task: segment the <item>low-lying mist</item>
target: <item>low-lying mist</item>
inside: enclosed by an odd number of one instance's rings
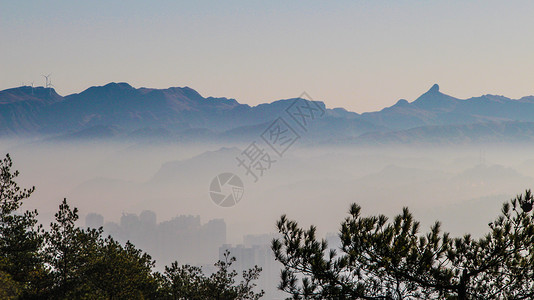
[[[442,229],[458,236],[468,232],[478,236],[486,232],[488,223],[499,213],[501,203],[532,186],[534,174],[534,147],[517,146],[421,147],[412,146],[340,147],[306,145],[292,148],[280,157],[271,153],[272,163],[257,180],[236,161],[249,144],[135,144],[97,141],[74,143],[45,143],[27,140],[0,140],[0,149],[4,154],[10,152],[16,168],[21,171],[20,186],[36,186],[36,191],[23,208],[38,208],[40,220],[46,225],[51,221],[61,200],[66,197],[70,204],[80,209],[80,225],[85,226],[85,215],[92,213],[102,216],[105,230],[123,239],[142,240],[150,249],[158,249],[162,240],[177,239],[172,246],[179,250],[181,242],[188,251],[155,251],[154,258],[164,265],[178,259],[181,263],[208,264],[218,257],[221,244],[242,244],[244,235],[272,234],[275,230],[275,223],[283,213],[305,226],[315,224],[322,235],[337,232],[340,223],[345,217],[350,204],[356,202],[362,206],[364,214],[384,214],[391,217],[400,212],[403,206],[408,206],[426,230],[436,219],[442,221]],[[234,207],[219,207],[210,198],[210,183],[216,175],[228,171],[240,177],[244,185],[243,197]],[[149,231],[137,230],[135,236],[128,235],[123,227],[129,220],[144,220],[161,229]],[[165,227],[178,226],[184,233],[179,236],[168,235],[164,238],[146,237],[157,234],[162,235]],[[189,232],[194,235],[202,234],[202,238],[194,240],[183,237]],[[202,251],[191,250],[198,244]]]

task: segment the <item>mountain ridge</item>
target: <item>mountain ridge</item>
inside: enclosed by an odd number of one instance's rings
[[[250,138],[258,135],[258,131],[280,116],[289,118],[286,111],[297,98],[283,99],[252,106],[240,103],[236,99],[221,97],[204,97],[191,87],[173,87],[158,89],[144,87],[136,88],[125,82],[112,82],[105,85],[90,87],[79,93],[62,96],[50,88],[24,86],[0,91],[0,136],[40,136],[64,139],[98,138],[100,133],[105,137],[124,136],[139,138],[150,136],[154,131],[162,138],[185,134],[188,140],[195,141],[195,135],[200,134],[206,138],[215,137]],[[502,96],[489,94],[465,99],[459,99],[442,93],[438,84],[434,84],[429,90],[411,102],[402,98],[393,105],[377,111],[359,114],[342,108],[327,108],[325,102],[304,100],[325,112],[324,117],[315,120],[308,134],[310,138],[323,141],[334,138],[349,141],[359,138],[392,136],[406,130],[413,132],[422,129],[435,132],[435,126],[449,126],[448,130],[471,130],[467,124],[493,124],[503,122],[525,129],[519,135],[531,134],[530,125],[525,127],[525,122],[534,122],[534,96],[526,96],[519,99],[512,99]]]

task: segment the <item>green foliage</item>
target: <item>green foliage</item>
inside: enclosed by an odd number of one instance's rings
[[[5,272],[1,271],[0,272],[0,299],[17,299],[21,294],[19,283],[13,280],[9,274]]]
[[[176,262],[173,262],[170,266],[166,266],[162,279],[162,291],[166,297],[165,298],[176,300],[181,299],[189,299],[194,300],[202,298],[199,292],[199,287],[203,286],[206,280],[201,268],[188,265],[180,265]]]
[[[78,218],[77,209],[71,210],[65,199],[60,205],[59,210],[55,215],[56,222],[50,223],[50,231],[45,233],[45,247],[44,252],[46,259],[46,263],[53,278],[53,286],[51,287],[59,298],[66,297],[71,290],[76,288],[80,279],[79,272],[83,269],[86,258],[84,251],[84,245],[82,244],[83,236],[82,230],[75,226],[75,222]]]
[[[151,299],[155,298],[158,288],[158,283],[152,271],[154,266],[154,262],[149,255],[136,248],[133,244],[127,242],[124,247],[119,243],[108,237],[103,243],[102,247],[98,249],[94,259],[86,275],[88,281],[94,289],[102,292],[106,299]]]
[[[229,269],[235,258],[229,258],[229,253],[225,253],[225,261],[217,262],[218,271],[209,276],[204,275],[200,268],[174,263],[162,274],[153,271],[155,263],[149,255],[128,242],[124,246],[110,237],[104,238],[102,229],[82,229],[75,225],[79,217],[77,208],[71,209],[66,199],[63,200],[48,231],[44,232],[41,225],[37,226],[37,211],[27,211],[22,214],[18,213],[23,201],[31,195],[35,188],[21,189],[14,180],[19,175],[18,171],[11,171],[12,163],[10,155],[0,162],[0,299],[259,299],[264,292],[257,293],[253,291],[261,269],[256,267],[243,273],[243,280],[237,285],[235,281],[236,272]]]
[[[319,241],[316,237],[316,228],[302,229],[297,223],[282,216],[277,225],[282,238],[273,240],[272,247],[276,258],[284,265],[279,288],[291,294],[294,299],[534,299],[534,222],[531,212],[533,199],[531,191],[525,193],[503,205],[502,214],[493,222],[489,224],[490,232],[482,238],[474,239],[469,235],[459,238],[451,239],[447,233],[441,233],[439,222],[435,223],[427,234],[419,234],[419,225],[407,208],[390,222],[384,215],[361,217],[361,208],[355,204],[351,206],[348,217],[342,223],[339,235],[342,243],[339,254],[329,250],[325,240]]]
[[[177,262],[172,263],[170,267],[166,267],[163,277],[164,294],[170,299],[176,300],[186,299],[190,300],[213,299],[227,300],[234,299],[251,299],[256,300],[261,298],[264,294],[263,290],[255,294],[254,289],[256,284],[252,283],[259,278],[261,268],[257,267],[244,271],[242,275],[243,281],[236,285],[235,279],[238,274],[235,270],[231,270],[232,263],[235,262],[235,257],[230,257],[230,253],[227,250],[224,254],[224,260],[221,260],[216,263],[217,271],[209,276],[204,275],[201,268],[188,265],[179,266]]]
[[[152,273],[154,263],[149,255],[136,248],[129,241],[124,247],[110,237],[103,239],[102,234],[102,229],[81,229],[74,224],[78,218],[77,208],[71,209],[64,198],[55,216],[57,220],[50,225],[50,231],[45,233],[45,247],[44,251],[47,265],[53,278],[50,294],[51,298],[62,299],[82,298],[99,299],[145,299],[156,293],[157,289],[156,281]]]
[[[19,175],[19,171],[11,171],[12,165],[11,157],[7,154],[5,158],[0,161],[0,271],[4,274],[9,274],[9,278],[15,281],[24,293],[30,293],[36,287],[31,285],[41,274],[41,264],[40,257],[38,252],[42,243],[41,226],[37,226],[37,222],[36,218],[37,214],[36,210],[30,211],[18,212],[24,199],[28,198],[34,191],[34,187],[27,189],[21,189],[15,181],[15,178]]]

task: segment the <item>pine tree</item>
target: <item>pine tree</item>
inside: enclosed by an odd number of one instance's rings
[[[9,278],[17,283],[18,289],[22,294],[31,294],[37,287],[36,278],[43,276],[43,271],[39,252],[42,242],[42,227],[38,226],[36,218],[37,214],[37,210],[19,212],[24,200],[29,198],[36,188],[24,189],[20,188],[15,181],[16,177],[19,176],[19,172],[11,170],[13,164],[10,156],[8,153],[5,158],[0,161],[0,271],[4,274],[4,278]]]
[[[238,273],[230,268],[236,259],[230,256],[228,249],[224,254],[224,259],[214,263],[218,270],[209,276],[205,275],[200,267],[185,265],[180,266],[177,262],[172,263],[171,266],[167,266],[163,275],[163,288],[165,299],[183,300],[241,300],[247,299],[258,300],[264,295],[264,291],[254,292],[256,285],[254,281],[258,279],[262,268],[256,266],[248,270],[243,271],[241,282],[237,283],[236,280]]]
[[[284,265],[279,288],[291,294],[294,299],[511,299],[534,299],[534,221],[531,211],[534,200],[530,190],[503,205],[501,214],[489,226],[489,233],[477,240],[468,235],[452,239],[448,233],[441,233],[440,223],[436,222],[426,234],[419,234],[419,225],[406,207],[391,223],[385,215],[361,217],[361,207],[355,204],[351,206],[348,217],[342,223],[339,235],[342,243],[339,253],[329,249],[325,240],[317,240],[315,226],[303,229],[283,215],[276,225],[283,238],[273,240],[272,246],[276,259]]]

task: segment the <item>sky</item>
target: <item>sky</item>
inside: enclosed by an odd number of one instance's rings
[[[91,86],[115,82],[127,82],[136,87],[166,88],[172,86],[189,86],[204,96],[229,97],[251,105],[299,96],[305,90],[313,99],[324,101],[329,108],[342,107],[355,112],[374,111],[393,104],[400,99],[414,100],[437,82],[444,93],[461,98],[491,94],[503,95],[513,98],[534,94],[534,1],[270,1],[141,1],[137,0],[49,1],[0,1],[0,90],[27,84],[44,85],[42,74],[51,74],[52,83],[61,95],[77,93]]]

